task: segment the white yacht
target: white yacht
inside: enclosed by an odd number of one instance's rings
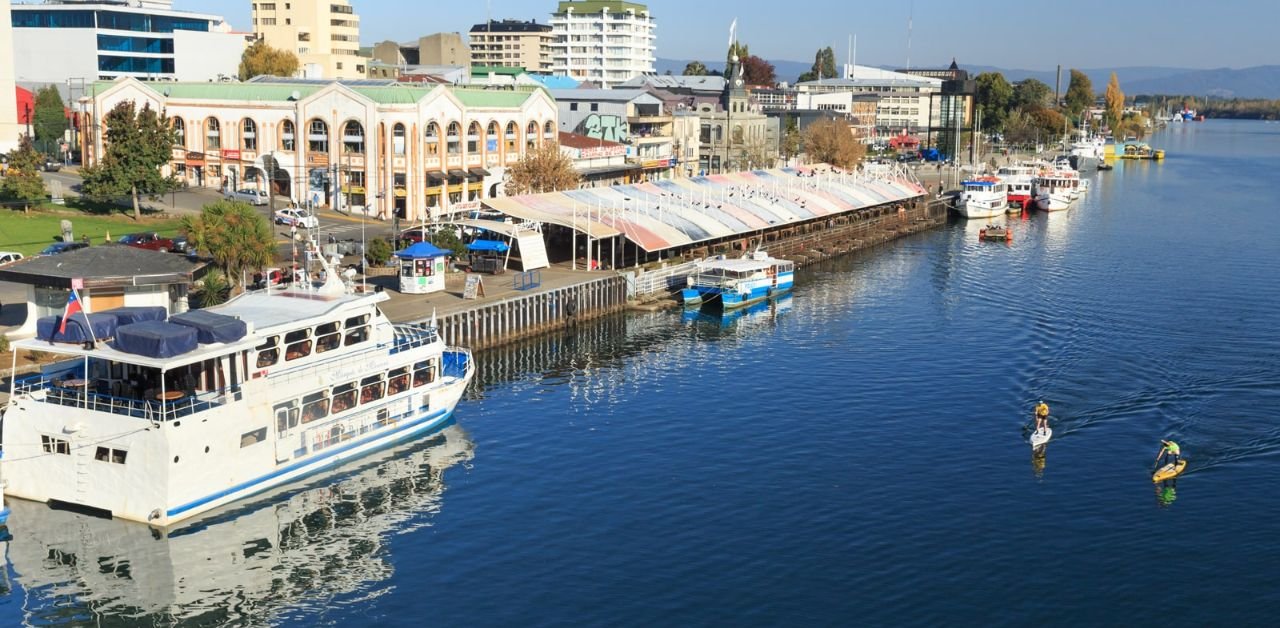
[[[1032,181],[1037,171],[1037,166],[1025,164],[1009,165],[998,168],[996,176],[1007,185],[1007,202],[1010,206],[1023,207],[1029,204],[1033,200],[1032,189]]]
[[[1037,175],[1033,180],[1036,207],[1044,211],[1060,211],[1069,209],[1077,199],[1079,194],[1078,190],[1079,178],[1072,172],[1057,170],[1050,170]]]
[[[1000,178],[988,176],[975,178],[963,182],[963,191],[956,206],[958,213],[967,218],[989,218],[1005,214],[1008,204],[1008,186]]]
[[[11,496],[72,507],[163,527],[441,427],[449,420],[475,369],[468,350],[446,347],[432,326],[393,325],[379,309],[385,293],[356,293],[326,266],[327,283],[293,290],[245,293],[219,307],[141,320],[123,311],[73,316],[62,333],[54,321],[41,320],[39,337],[14,343],[16,350],[40,351],[64,358],[33,376],[16,379],[3,417],[1,474]],[[95,330],[89,342],[74,332],[79,323]]]

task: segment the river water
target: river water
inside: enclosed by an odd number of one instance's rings
[[[1274,538],[1280,503],[1271,488],[1280,478],[1280,219],[1272,192],[1280,162],[1280,125],[1214,121],[1173,127],[1150,140],[1170,153],[1165,163],[1128,162],[1093,177],[1094,189],[1070,212],[1012,217],[1013,244],[978,243],[978,221],[963,222],[801,272],[794,297],[724,320],[671,312],[610,318],[578,331],[480,355],[482,372],[451,427],[429,438],[162,536],[143,526],[87,518],[14,500],[0,601],[1,624],[374,625],[995,625],[1261,624],[1271,619],[1280,594],[1273,580],[1280,553]],[[1161,437],[1179,441],[1191,466],[1175,484],[1154,486],[1149,477]],[[1055,434],[1041,458],[1026,443],[1032,408],[1040,398],[1052,406]]]

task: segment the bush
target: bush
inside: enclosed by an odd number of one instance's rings
[[[199,295],[199,303],[202,308],[219,305],[228,301],[230,290],[230,285],[226,277],[221,270],[212,269],[202,278],[202,285]]]
[[[449,229],[443,229],[432,234],[430,239],[432,244],[442,249],[451,251],[455,258],[463,258],[466,254],[466,246],[461,240],[455,230]]]
[[[388,241],[382,238],[375,238],[367,243],[365,254],[366,258],[371,265],[378,266],[383,266],[388,262],[392,255],[392,249]]]
[[[9,341],[6,336],[0,333],[0,353],[8,352],[10,350],[10,346]]]

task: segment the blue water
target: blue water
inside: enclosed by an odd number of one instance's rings
[[[1094,188],[1078,208],[1013,220],[1013,244],[978,243],[979,221],[963,222],[798,273],[794,297],[723,320],[671,312],[614,318],[562,335],[480,355],[483,372],[446,432],[312,483],[220,514],[165,538],[133,524],[100,521],[15,502],[0,614],[2,624],[373,625],[1136,625],[1256,625],[1270,622],[1280,595],[1274,576],[1280,471],[1280,217],[1272,194],[1280,161],[1280,125],[1215,121],[1176,126],[1150,140],[1170,153],[1165,163],[1127,162],[1093,177]],[[1154,487],[1149,476],[1161,437],[1179,441],[1191,467],[1174,485]],[[1032,407],[1039,398],[1051,405],[1055,437],[1040,458],[1026,444]]]

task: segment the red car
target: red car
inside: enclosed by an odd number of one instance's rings
[[[155,233],[136,233],[123,236],[119,239],[119,243],[129,246],[163,252],[169,252],[175,250],[175,245],[172,239],[160,237]]]

